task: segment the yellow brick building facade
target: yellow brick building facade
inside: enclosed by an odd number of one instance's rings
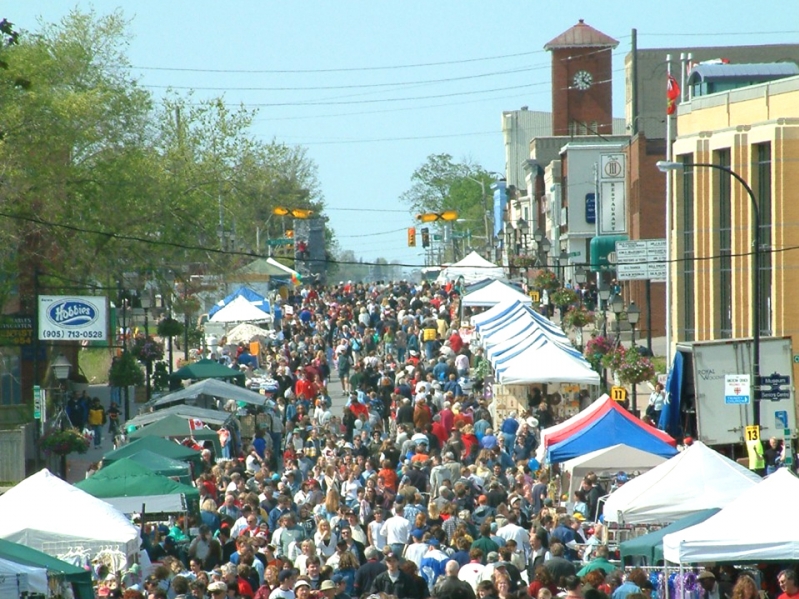
[[[678,136],[673,145],[673,161],[687,163],[711,163],[729,167],[749,183],[760,206],[762,259],[760,264],[761,284],[761,331],[763,335],[792,336],[794,353],[799,355],[799,76],[696,98],[679,106],[677,120]],[[671,206],[672,341],[699,341],[752,336],[752,206],[747,192],[739,182],[717,169],[697,166],[673,173]],[[795,363],[794,378],[799,373]]]

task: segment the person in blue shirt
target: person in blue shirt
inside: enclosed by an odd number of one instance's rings
[[[513,448],[515,444],[516,435],[520,425],[518,420],[516,412],[511,412],[510,416],[503,421],[500,429],[502,434],[504,435],[505,445],[506,448]]]
[[[575,534],[570,525],[572,520],[566,515],[558,516],[557,524],[551,534],[551,541],[557,541],[563,544],[565,548],[566,558],[573,560],[577,558],[576,552],[569,545],[570,543],[574,543],[576,539]]]

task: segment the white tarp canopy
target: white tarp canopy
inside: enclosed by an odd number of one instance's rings
[[[266,258],[267,263],[275,267],[284,271],[287,275],[292,276],[298,277],[299,273],[298,272],[270,257]]]
[[[498,280],[496,280],[483,287],[475,291],[464,296],[462,302],[463,307],[482,307],[491,306],[512,301],[518,301],[524,304],[531,304],[531,298],[511,285]]]
[[[127,421],[126,426],[142,427],[162,419],[169,415],[173,414],[188,420],[191,419],[197,419],[206,424],[221,426],[225,425],[235,415],[229,412],[213,409],[208,409],[197,406],[182,404],[177,404],[166,408],[152,412],[145,412]]]
[[[46,569],[21,564],[0,558],[0,597],[21,597],[25,594],[41,594],[45,596],[49,595],[48,581]]]
[[[760,481],[760,477],[737,463],[723,456],[700,442],[696,442],[678,455],[627,483],[610,495],[604,507],[604,521],[628,524],[659,524],[670,523],[697,512],[712,508],[723,508],[735,499],[746,489],[755,485]]]
[[[252,304],[250,300],[241,295],[239,295],[211,316],[209,321],[217,323],[232,322],[272,322],[272,316]]]
[[[44,469],[19,483],[0,497],[0,513],[5,514],[0,520],[0,537],[55,556],[64,552],[70,547],[80,546],[95,554],[105,548],[116,548],[128,555],[136,553],[139,548],[139,531],[123,514],[106,503],[73,486]]]
[[[176,494],[137,496],[110,497],[102,498],[102,500],[123,514],[141,513],[143,505],[147,513],[179,513],[187,511],[187,504],[185,496],[181,492]]]
[[[196,400],[202,396],[214,397],[225,400],[231,399],[255,405],[264,405],[267,400],[266,396],[242,387],[215,379],[204,379],[183,389],[166,395],[154,401],[149,405],[156,406],[163,406],[183,402],[187,400]]]
[[[517,349],[511,350],[492,360],[492,364],[501,384],[509,385],[570,383],[585,385],[598,385],[600,379],[598,373],[592,369],[589,363],[582,358],[574,356],[543,333],[539,333],[522,342]]]
[[[511,313],[522,305],[521,302],[511,301],[512,302],[499,304],[471,317],[471,323],[475,328],[479,330],[481,326],[489,323],[497,319],[501,319]]]
[[[593,472],[599,475],[603,473],[615,474],[621,471],[626,473],[647,471],[665,462],[667,458],[623,444],[619,444],[606,448],[597,450],[577,458],[563,462],[562,469],[570,475],[569,495],[570,501],[574,491],[579,487],[580,482],[588,472]]]
[[[502,267],[498,266],[482,257],[478,253],[473,251],[460,261],[450,265],[443,269],[438,275],[437,282],[442,283],[449,281],[456,281],[462,277],[466,284],[486,279],[500,279],[504,278],[504,271]]]
[[[240,343],[248,343],[255,337],[259,337],[268,338],[273,335],[273,332],[245,322],[242,322],[226,333],[227,343],[231,345],[237,345]]]
[[[663,540],[664,559],[674,563],[722,562],[732,561],[736,563],[772,561],[787,562],[799,560],[799,521],[793,518],[780,518],[791,498],[799,496],[799,480],[787,468],[781,468],[758,484],[737,488],[738,496],[720,511],[700,524],[666,535]],[[765,514],[780,520],[778,525],[770,526],[754,514]]]

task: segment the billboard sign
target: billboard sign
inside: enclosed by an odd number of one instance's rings
[[[108,305],[106,296],[39,296],[38,307],[38,340],[53,341],[70,341],[99,340],[106,341],[108,337]]]

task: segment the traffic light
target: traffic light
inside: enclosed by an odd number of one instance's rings
[[[430,239],[429,230],[426,226],[421,229],[422,241],[422,247],[427,249],[430,245]]]
[[[407,229],[408,247],[416,247],[416,232],[415,227],[411,227]]]

